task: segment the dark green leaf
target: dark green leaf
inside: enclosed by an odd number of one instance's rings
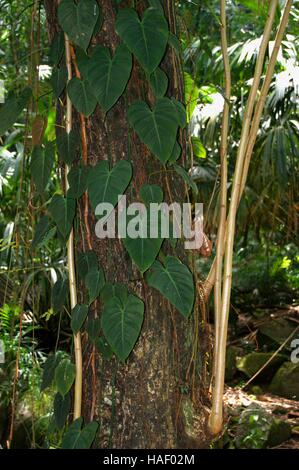
[[[83,114],[87,117],[91,115],[95,109],[97,103],[96,98],[93,93],[92,88],[86,80],[80,80],[75,77],[68,83],[67,90],[68,94],[73,104],[79,113]]]
[[[63,32],[57,32],[54,36],[50,47],[49,54],[50,63],[55,66],[57,66],[62,58],[64,52],[65,42],[64,36]]]
[[[78,304],[72,309],[71,318],[71,327],[74,334],[77,334],[80,330],[83,324],[86,319],[88,312],[88,305],[84,304]]]
[[[54,147],[52,142],[48,142],[44,148],[38,146],[34,148],[32,153],[30,167],[32,177],[36,188],[38,193],[41,194],[45,191],[47,185],[50,177],[54,162]]]
[[[179,174],[183,179],[189,188],[191,188],[195,194],[198,194],[198,189],[196,184],[186,170],[181,166],[175,163],[174,162],[173,167],[178,175]]]
[[[50,220],[48,216],[44,215],[46,216],[41,217],[41,218],[38,223],[35,230],[35,234],[31,245],[32,249],[46,244],[48,240],[52,238],[54,235],[56,231],[56,227],[54,227],[50,224]]]
[[[141,187],[140,191],[140,195],[144,203],[148,206],[152,203],[155,203],[160,204],[163,200],[163,191],[159,185],[155,185],[145,184]]]
[[[145,102],[139,101],[130,106],[128,112],[129,121],[141,140],[143,142],[147,145],[154,155],[156,155],[164,165],[171,156],[175,144],[178,128],[178,121],[177,114],[174,110],[174,105],[172,101],[167,98],[158,98],[155,106],[152,111]]]
[[[98,350],[102,355],[105,359],[111,359],[113,355],[113,351],[112,350],[107,342],[104,337],[101,337],[96,340],[96,346]]]
[[[109,168],[109,163],[106,161],[102,161],[90,169],[88,177],[88,192],[91,205],[94,210],[96,209],[97,205],[104,202],[109,203],[115,206],[118,201],[118,195],[123,194],[127,187],[132,177],[132,168],[130,163],[124,160],[121,160],[114,165],[112,169]]]
[[[100,268],[97,269],[93,268],[86,274],[85,280],[85,284],[88,291],[89,297],[89,304],[90,304],[99,296],[100,292],[103,287],[105,283],[105,279],[103,270]]]
[[[88,80],[91,86],[93,93],[96,97],[101,107],[105,113],[115,104],[124,91],[130,76],[132,67],[132,58],[131,54],[125,45],[122,44],[117,47],[113,58],[111,58],[110,50],[107,48],[100,45],[96,47],[89,62],[89,67]]]
[[[95,343],[98,337],[99,337],[101,326],[100,319],[98,318],[94,318],[96,319],[90,319],[87,324],[87,329],[88,337],[91,343]]]
[[[62,28],[73,43],[80,46],[84,50],[86,50],[88,46],[99,16],[99,10],[98,3],[94,0],[80,0],[77,4],[72,0],[62,0],[59,5],[58,10],[58,20]]]
[[[6,131],[14,125],[22,111],[23,111],[32,95],[32,92],[30,88],[25,88],[20,94],[19,96],[14,95],[8,98],[5,103],[1,106],[0,111],[0,136],[4,135]]]
[[[173,163],[179,159],[181,155],[182,149],[179,143],[176,141],[175,145],[172,152],[171,157],[169,159],[168,164]]]
[[[135,10],[131,9],[123,9],[118,12],[116,23],[116,30],[119,35],[132,53],[136,56],[138,60],[147,73],[152,73],[160,63],[164,55],[168,39],[168,25],[164,16],[161,11],[153,8],[148,8],[144,14],[141,22]]]
[[[63,397],[60,393],[56,393],[54,400],[54,418],[57,429],[60,430],[63,428],[66,422],[69,412],[70,412],[71,402],[70,394],[67,394]]]
[[[156,289],[164,295],[177,309],[180,313],[186,317],[188,317],[192,310],[194,302],[194,284],[193,277],[187,266],[180,262],[180,260],[171,256],[166,257],[164,267],[159,261],[155,261],[150,271],[147,275],[147,281],[150,286]]]
[[[121,300],[120,301],[124,303],[128,296],[128,291],[127,287],[123,284],[119,283],[111,284],[113,283],[106,283],[101,292],[101,297],[104,303],[109,301],[112,297],[117,297]]]
[[[81,429],[82,428],[83,418],[79,418],[72,423],[63,437],[62,444],[62,449],[89,449],[91,446],[96,434],[98,427],[98,423],[94,422],[89,423]]]
[[[78,253],[77,264],[77,272],[80,279],[84,279],[86,275],[90,270],[94,269],[98,269],[98,260],[96,255],[93,251],[89,251],[85,253]]]
[[[49,211],[51,215],[57,226],[58,230],[66,241],[70,233],[72,226],[75,213],[76,204],[74,199],[71,197],[64,197],[60,195],[55,194],[52,198],[49,207]]]
[[[51,82],[54,94],[56,98],[59,98],[66,86],[67,82],[67,70],[65,66],[60,66],[62,67],[54,67],[52,71]]]
[[[70,196],[77,199],[81,197],[84,192],[86,191],[87,187],[88,168],[86,166],[82,167],[72,167],[70,171],[67,176],[70,187],[68,192],[69,196]]]
[[[58,392],[64,397],[68,393],[72,386],[75,379],[76,373],[75,365],[68,359],[63,359],[56,368],[55,373],[55,382]]]
[[[149,79],[150,85],[153,91],[154,95],[158,98],[158,97],[162,97],[166,94],[168,87],[168,78],[166,74],[162,69],[158,68],[150,75]]]
[[[59,278],[55,283],[52,289],[52,303],[54,311],[57,312],[61,311],[61,310],[65,304],[68,295],[69,289],[69,283],[68,279],[63,279]]]
[[[133,348],[140,334],[144,313],[144,303],[137,297],[130,294],[123,303],[118,297],[113,297],[105,303],[101,319],[102,328],[106,339],[117,357],[122,361],[126,360]]]
[[[69,133],[61,132],[57,135],[57,144],[59,156],[61,160],[65,163],[69,165],[73,162],[77,155],[77,151],[80,144],[80,134],[74,130]]]
[[[54,380],[55,370],[59,363],[62,359],[64,355],[62,351],[58,351],[54,354],[50,354],[45,362],[43,366],[43,372],[41,385],[40,389],[42,391],[51,386]]]

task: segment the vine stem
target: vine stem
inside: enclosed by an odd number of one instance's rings
[[[232,275],[233,252],[235,233],[237,209],[238,209],[242,176],[252,117],[254,107],[263,69],[265,55],[268,45],[277,8],[278,0],[272,0],[269,5],[269,9],[255,68],[254,76],[245,111],[233,180],[232,190],[229,211],[227,219],[224,265],[223,274],[223,283],[221,308],[219,322],[219,335],[215,361],[216,365],[215,376],[215,380],[212,399],[212,408],[209,422],[209,426],[212,434],[217,434],[221,431],[223,424],[223,398],[225,371],[226,349],[228,321],[230,303]]]
[[[221,45],[224,68],[225,92],[225,97],[221,129],[220,158],[220,173],[221,177],[220,186],[220,199],[219,222],[217,234],[216,255],[216,268],[215,277],[214,300],[215,324],[215,351],[213,361],[213,377],[215,376],[216,366],[216,360],[219,343],[220,329],[220,316],[222,297],[222,286],[221,282],[222,278],[223,258],[226,219],[227,207],[227,155],[228,143],[229,121],[231,90],[231,74],[228,50],[226,11],[226,0],[221,0],[220,8],[221,28]]]
[[[74,335],[74,345],[75,361],[76,373],[74,393],[74,402],[73,419],[75,420],[81,416],[82,398],[82,354],[81,335],[79,331],[78,333]],[[69,276],[70,302],[72,310],[77,304],[77,298],[76,275],[75,269],[74,246],[74,231],[72,227],[67,244],[67,257]],[[66,64],[68,76],[68,83],[72,78],[71,53],[71,47],[67,36],[65,33],[65,42]],[[69,135],[72,129],[72,103],[67,93],[66,98],[66,131]],[[66,165],[65,170],[65,188],[67,193],[69,186],[67,176],[70,168]]]

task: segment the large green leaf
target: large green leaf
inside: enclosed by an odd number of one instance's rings
[[[54,147],[52,142],[48,142],[44,148],[39,146],[34,147],[31,158],[31,162],[30,167],[32,177],[36,188],[38,193],[41,194],[44,192],[49,181],[54,162]]]
[[[143,184],[140,190],[140,195],[144,203],[148,206],[152,203],[155,203],[160,204],[163,200],[163,192],[162,188],[158,185],[154,184],[153,185],[149,184]]]
[[[165,97],[166,98],[158,98],[155,106],[152,111],[145,102],[139,101],[133,104],[129,107],[128,114],[129,120],[132,126],[137,133],[142,142],[146,144],[153,154],[157,156],[164,165],[171,156],[175,143],[179,124],[177,115],[174,109],[174,105],[172,101]]]
[[[77,262],[77,272],[80,279],[84,279],[87,273],[92,269],[97,269],[98,267],[98,260],[96,255],[95,252],[94,252],[90,250],[84,253],[80,252],[78,253]]]
[[[60,232],[64,239],[67,239],[71,230],[75,213],[76,204],[74,198],[68,196],[66,197],[56,194],[52,198],[49,207],[49,211],[51,215],[57,226],[59,232]]]
[[[63,397],[60,393],[56,393],[54,400],[54,420],[57,428],[60,430],[63,428],[66,422],[69,412],[70,412],[71,402],[70,394],[69,393],[67,394]]]
[[[73,162],[77,155],[77,151],[80,144],[80,134],[74,130],[69,133],[62,131],[60,131],[57,136],[57,145],[59,157],[62,161],[69,165]]]
[[[116,31],[130,50],[137,58],[140,63],[147,73],[152,73],[159,65],[164,55],[169,35],[167,22],[164,16],[160,10],[153,8],[148,8],[145,12],[141,22],[135,10],[131,9],[123,9],[118,12],[116,23]]]
[[[118,297],[116,295],[106,302],[105,303],[101,318],[101,322],[104,335],[116,356],[122,361],[126,360],[133,348],[139,336],[144,316],[144,304],[140,299],[133,295],[129,294],[124,302]]]
[[[98,423],[92,421],[82,428],[83,418],[79,418],[73,422],[69,427],[66,433],[64,434],[62,442],[62,449],[89,449],[91,446],[96,434],[98,427]]]
[[[105,278],[103,270],[100,268],[94,268],[90,270],[89,270],[85,277],[85,284],[88,291],[89,299],[89,304],[90,304],[99,296],[100,292],[103,287],[105,283]]]
[[[88,179],[88,190],[89,198],[92,208],[95,210],[98,204],[105,202],[105,203],[109,203],[115,206],[118,201],[118,196],[124,193],[132,177],[132,168],[130,163],[124,160],[117,162],[110,170],[108,161],[100,161],[95,167],[90,168]]]
[[[99,336],[101,327],[100,319],[98,318],[90,318],[87,324],[87,331],[89,340],[91,343],[95,343]]]
[[[150,286],[156,289],[164,295],[177,309],[180,313],[186,317],[188,317],[192,310],[194,302],[194,284],[193,277],[187,266],[180,262],[180,260],[171,256],[166,257],[164,267],[158,260],[154,263],[150,271],[147,275],[147,281]]]
[[[94,94],[96,97],[101,107],[105,113],[112,107],[123,93],[129,79],[132,67],[132,56],[131,54],[125,45],[121,44],[116,49],[114,56],[111,58],[110,50],[107,48],[100,45],[96,47],[89,62],[88,79]]]
[[[64,33],[61,31],[55,34],[50,46],[49,55],[50,62],[53,66],[58,65],[62,58],[64,52],[65,42]]]
[[[58,10],[58,20],[63,30],[69,37],[71,41],[78,45],[83,49],[86,50],[88,46],[99,16],[99,10],[98,3],[94,0],[80,0],[76,3],[72,0],[62,0],[59,5]]]
[[[63,397],[67,394],[71,388],[75,379],[76,374],[75,365],[68,359],[63,359],[56,368],[55,373],[55,383],[58,391]]]
[[[21,113],[26,106],[29,100],[32,95],[32,92],[30,88],[26,88],[18,95],[13,95],[9,97],[5,103],[1,106],[0,111],[0,136],[4,135],[4,133],[14,125],[18,118]]]
[[[89,83],[85,80],[81,80],[75,77],[68,83],[67,89],[68,95],[78,112],[83,114],[87,117],[91,115],[95,109],[97,102],[96,98],[93,93],[92,89]]]
[[[88,168],[85,166],[81,167],[79,166],[77,167],[72,167],[70,171],[67,176],[70,187],[68,193],[70,196],[77,199],[81,197],[84,192],[86,191],[87,187]]]
[[[78,304],[72,309],[71,318],[71,327],[74,334],[77,334],[80,330],[83,324],[86,319],[88,312],[88,305],[84,304]]]

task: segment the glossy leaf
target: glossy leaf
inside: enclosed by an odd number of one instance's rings
[[[32,153],[30,167],[31,173],[36,189],[39,194],[42,194],[45,190],[49,181],[54,162],[54,147],[52,143],[48,142],[44,148],[39,146],[35,147]]]
[[[136,56],[138,60],[147,73],[152,73],[160,63],[164,55],[168,39],[168,25],[164,16],[160,10],[153,8],[148,8],[145,12],[141,22],[135,10],[131,9],[121,9],[118,13],[116,23],[116,31],[132,53]]]
[[[206,150],[203,145],[201,141],[198,137],[192,136],[192,140],[191,138],[192,144],[192,148],[194,156],[198,158],[206,158]]]
[[[194,302],[194,284],[193,277],[187,266],[180,262],[180,260],[171,256],[166,257],[164,267],[159,261],[155,261],[150,271],[147,275],[147,281],[150,286],[156,289],[164,295],[177,309],[183,316],[188,317],[192,310]]]
[[[68,83],[67,90],[68,94],[74,106],[78,112],[83,114],[87,117],[91,115],[95,109],[97,102],[92,90],[91,86],[89,84],[86,80],[80,80],[75,77]]]
[[[58,392],[64,397],[68,393],[72,386],[75,379],[76,374],[75,365],[68,359],[63,359],[56,368],[55,373],[55,382]]]
[[[140,299],[133,295],[129,294],[123,303],[117,296],[113,297],[105,303],[101,318],[101,322],[104,335],[116,356],[122,361],[126,360],[133,348],[138,338],[140,333],[144,315],[144,304]]]
[[[78,304],[72,309],[71,316],[71,327],[74,334],[77,334],[80,330],[83,324],[87,317],[88,313],[88,305],[84,304]]]
[[[145,102],[139,101],[130,106],[128,112],[129,121],[134,129],[137,133],[141,141],[146,144],[153,154],[157,156],[164,165],[171,156],[175,144],[178,128],[178,120],[177,115],[174,111],[174,106],[171,100],[167,98],[158,98],[155,106],[152,111]]]
[[[99,8],[97,2],[94,0],[80,0],[76,3],[72,0],[62,0],[59,5],[58,10],[58,20],[62,28],[73,43],[79,45],[84,50],[86,50],[88,46],[99,16]]]
[[[64,434],[62,442],[62,449],[89,449],[94,441],[98,427],[98,423],[92,421],[82,428],[83,420],[82,418],[79,418],[73,422],[69,427],[66,433]]]
[[[91,86],[92,90],[98,101],[101,107],[105,113],[115,104],[124,91],[130,76],[132,67],[132,56],[131,54],[125,45],[121,44],[116,49],[114,56],[112,57],[109,49],[100,45],[96,47],[89,62],[88,76],[88,80]]]
[[[49,207],[49,211],[51,215],[57,226],[59,232],[60,232],[64,239],[67,239],[70,233],[72,227],[73,221],[75,214],[75,210],[76,206],[75,201],[72,197],[64,197],[60,195],[55,194],[52,198]]]
[[[132,177],[132,168],[130,163],[124,160],[117,162],[110,170],[109,164],[106,160],[99,163],[94,167],[91,167],[88,177],[88,192],[91,205],[94,210],[96,209],[97,205],[104,202],[109,203],[115,206],[118,201],[118,195],[123,194],[127,187]]]

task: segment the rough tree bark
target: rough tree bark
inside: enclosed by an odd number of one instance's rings
[[[113,359],[108,361],[102,358],[88,342],[87,335],[83,334],[83,406],[82,413],[86,421],[93,419],[100,421],[100,429],[94,446],[103,448],[194,448],[203,447],[208,443],[207,422],[207,395],[203,380],[205,339],[206,333],[201,330],[199,299],[195,303],[195,314],[188,322],[157,292],[148,287],[128,256],[120,240],[100,240],[96,238],[94,214],[90,208],[88,217],[92,237],[92,249],[96,252],[108,281],[126,283],[129,289],[145,301],[145,319],[140,337],[126,364],[122,365]],[[160,165],[129,127],[127,119],[127,106],[140,98],[152,103],[153,99],[144,73],[135,60],[131,78],[125,94],[108,113],[105,120],[100,108],[86,121],[88,148],[88,164],[93,165],[106,158],[113,164],[120,159],[130,160],[133,166],[133,179],[127,194],[128,200],[138,201],[140,187],[145,183],[159,183],[165,192],[165,201],[169,201],[168,185],[173,200],[179,202],[184,200],[187,193],[182,181],[169,172],[168,177]],[[99,2],[102,9],[104,20],[102,29],[92,41],[91,47],[95,44],[100,43],[113,49],[121,42],[115,31],[115,1],[103,0]],[[183,101],[183,86],[180,62],[174,50],[169,47],[162,65],[167,74],[170,82],[168,95]],[[50,40],[59,28],[56,16],[57,2],[45,0]],[[77,240],[77,246],[80,251],[86,249],[86,228],[83,223],[83,202],[78,209],[78,215],[81,222]],[[163,5],[172,32],[175,32],[174,1],[164,0]],[[96,317],[101,315],[101,306],[98,300],[93,306],[91,314]],[[146,1],[138,1],[139,14],[149,5]],[[171,247],[164,243],[163,252],[171,252]],[[79,128],[79,118],[74,110],[75,124]],[[122,1],[121,6],[131,6],[131,2]],[[181,256],[186,256],[179,246],[177,253]],[[184,158],[183,134],[181,140]],[[64,112],[60,107],[58,117]],[[82,291],[80,301],[85,297]]]

